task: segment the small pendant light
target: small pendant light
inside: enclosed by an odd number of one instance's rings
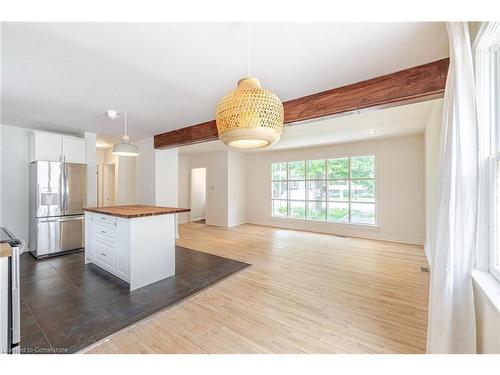
[[[123,156],[139,156],[138,147],[130,143],[130,139],[127,133],[127,112],[123,111],[119,113],[113,110],[108,110],[107,115],[111,120],[115,120],[124,117],[124,134],[121,142],[114,145],[112,151],[112,155]]]

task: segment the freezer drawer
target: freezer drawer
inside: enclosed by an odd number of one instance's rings
[[[30,251],[37,257],[54,254],[60,252],[79,249],[84,247],[84,215],[71,216],[48,218],[41,218],[36,220],[36,239],[34,244],[30,244]]]

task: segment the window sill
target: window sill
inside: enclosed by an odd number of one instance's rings
[[[472,276],[474,283],[477,287],[486,297],[496,309],[499,314],[500,312],[500,282],[498,281],[488,272],[477,270],[472,271]]]
[[[380,225],[374,224],[352,223],[347,223],[337,222],[318,220],[308,220],[296,218],[280,217],[273,216],[269,216],[270,219],[275,220],[279,220],[299,222],[308,223],[318,223],[325,224],[338,225],[348,227],[364,227],[378,229]]]

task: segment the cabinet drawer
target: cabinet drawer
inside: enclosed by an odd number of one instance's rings
[[[108,246],[101,243],[96,243],[96,257],[101,261],[107,265],[112,269],[114,269],[115,264],[114,259],[115,255],[114,252],[114,248]]]
[[[105,225],[116,226],[116,222],[117,222],[115,217],[106,215],[96,214],[95,217],[96,223],[100,225]]]
[[[95,237],[95,241],[98,243],[114,248],[118,247],[117,246],[116,239],[109,237],[97,234]]]
[[[99,223],[96,227],[96,236],[103,236],[108,237],[114,240],[115,238],[116,240],[116,230],[114,227],[106,225],[102,225]]]

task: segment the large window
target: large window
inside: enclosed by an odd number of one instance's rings
[[[339,158],[273,163],[271,167],[272,209],[272,216],[277,217],[341,223],[351,223],[372,225],[376,224],[376,189],[375,156],[356,156]]]

